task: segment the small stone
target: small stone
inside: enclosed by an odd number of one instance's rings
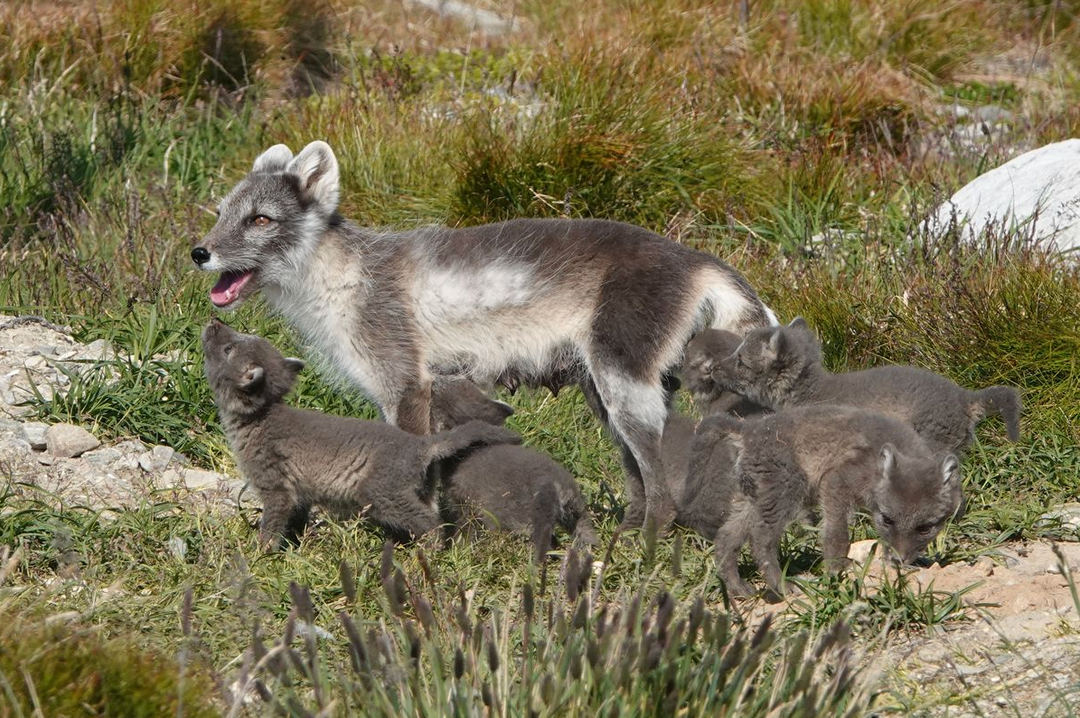
[[[35,451],[42,451],[46,449],[47,443],[47,433],[48,427],[46,424],[38,422],[27,422],[22,425],[22,431],[23,437]]]
[[[93,464],[101,466],[111,464],[122,458],[122,452],[115,448],[111,447],[103,447],[84,453],[82,458]]]
[[[1080,504],[1071,503],[1063,505],[1055,508],[1040,517],[1040,523],[1044,523],[1061,528],[1062,530],[1075,532],[1080,530]]]
[[[856,542],[850,545],[848,554],[848,558],[854,562],[860,564],[864,564],[871,560],[875,552],[878,543],[876,539],[869,539]]]
[[[182,482],[182,478],[179,472],[170,468],[163,472],[160,477],[160,485],[165,488],[178,488]],[[155,482],[156,485],[159,482]]]
[[[977,560],[973,566],[973,568],[979,575],[988,577],[994,575],[994,562],[987,556],[982,556]]]
[[[48,366],[45,358],[39,355],[36,355],[26,358],[23,363],[25,368],[30,369],[42,369]]]
[[[183,474],[183,482],[189,489],[198,490],[204,489],[217,488],[220,482],[224,480],[224,477],[214,472],[196,469],[186,469]]]
[[[47,449],[53,456],[61,458],[74,458],[101,445],[100,441],[89,432],[82,428],[71,424],[54,424],[47,429]]]
[[[52,466],[56,461],[56,457],[48,453],[38,453],[35,457],[39,463],[45,466]]]
[[[34,352],[39,355],[50,357],[58,355],[58,347],[55,345],[40,345],[35,348]]]
[[[990,668],[990,663],[979,663],[981,664],[969,665],[956,665],[955,669],[958,674],[962,676],[971,676],[981,674]]]
[[[164,470],[169,464],[172,459],[175,452],[171,447],[165,446],[155,446],[152,450],[141,454],[138,459],[139,466],[145,471],[149,473]]]
[[[25,440],[18,438],[7,438],[0,441],[0,456],[28,455],[32,452],[31,445]]]

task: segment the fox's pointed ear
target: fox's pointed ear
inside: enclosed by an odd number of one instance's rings
[[[798,316],[791,321],[788,325],[788,328],[809,330],[809,326],[806,320],[802,317]]]
[[[304,360],[294,357],[287,357],[282,361],[285,367],[295,374],[299,374],[305,366]]]
[[[254,365],[244,372],[239,384],[239,388],[243,391],[250,392],[257,390],[262,386],[265,380],[265,371],[262,366]]]
[[[288,165],[287,171],[298,176],[302,192],[313,200],[327,213],[332,213],[337,209],[339,194],[339,172],[337,160],[329,145],[322,141],[314,141],[306,146]]]
[[[292,151],[285,144],[276,144],[263,152],[255,159],[252,170],[254,172],[271,172],[284,171],[293,157]]]

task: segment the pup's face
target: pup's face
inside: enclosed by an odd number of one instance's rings
[[[695,336],[687,345],[681,371],[687,390],[696,395],[711,395],[721,390],[713,376],[713,372],[722,367],[725,361],[729,360],[742,341],[740,336],[728,331],[716,329],[707,329]]]
[[[432,387],[431,412],[431,427],[434,432],[446,431],[472,420],[479,420],[501,427],[505,421],[515,411],[508,404],[490,399],[473,382],[466,380],[437,380]]]
[[[228,310],[235,308],[263,285],[286,286],[297,279],[297,274],[327,227],[336,210],[338,193],[338,167],[332,151],[325,143],[315,141],[294,158],[290,150],[282,144],[271,147],[256,159],[253,170],[220,202],[216,226],[192,249],[191,256],[200,270],[220,273],[219,279],[209,293],[215,307]]]
[[[304,363],[299,359],[285,357],[263,338],[240,333],[215,319],[204,328],[202,335],[206,373],[220,411],[224,415],[248,415],[278,401],[290,391]]]
[[[919,556],[960,508],[962,500],[960,467],[957,457],[951,454],[935,458],[917,458],[904,456],[889,444],[881,449],[880,464],[880,475],[874,491],[873,521],[880,537],[886,541],[902,562],[911,563]]]
[[[714,380],[721,386],[754,399],[768,399],[791,388],[792,381],[799,376],[807,365],[820,360],[820,351],[816,338],[802,318],[797,318],[787,326],[759,328],[749,333],[728,359],[720,363],[713,371]]]

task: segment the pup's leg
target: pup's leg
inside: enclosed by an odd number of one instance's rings
[[[306,528],[309,519],[310,509],[308,506],[298,505],[293,507],[288,516],[284,529],[284,536],[285,540],[291,543],[298,543]]]
[[[734,596],[748,596],[754,591],[740,576],[738,570],[738,559],[740,551],[749,539],[749,526],[754,514],[753,505],[743,497],[735,501],[726,519],[720,527],[714,539],[714,547],[718,571],[730,594]]]
[[[600,399],[607,411],[611,427],[628,449],[637,467],[645,497],[645,527],[653,530],[664,531],[674,518],[674,507],[662,475],[661,444],[664,425],[667,417],[667,395],[659,379],[649,382],[636,379],[622,371],[605,367],[596,370],[593,362],[590,368]],[[629,498],[634,499],[632,482],[637,477],[628,477]],[[628,508],[626,524],[630,525],[632,514]]]
[[[420,500],[413,490],[400,488],[395,491],[396,495],[385,493],[371,502],[370,516],[377,522],[390,528],[396,534],[403,533],[414,539],[418,538],[441,527],[442,523],[436,506]]]
[[[259,493],[262,500],[263,506],[259,532],[259,541],[264,550],[273,551],[278,549],[285,534],[296,506],[288,492],[282,489],[260,489]]]
[[[547,486],[538,491],[535,496],[531,519],[532,529],[532,541],[534,548],[534,559],[537,565],[543,564],[554,544],[554,532],[558,511],[558,500],[557,493],[553,487]]]
[[[841,571],[847,567],[849,563],[848,555],[850,547],[849,515],[848,511],[838,512],[826,511],[823,516],[821,536],[824,562],[827,569],[833,572]]]
[[[431,378],[426,376],[421,377],[407,383],[401,391],[395,413],[397,426],[404,430],[417,435],[426,435],[430,433]],[[433,467],[435,474],[433,478],[437,479],[438,469]]]
[[[750,540],[751,552],[759,568],[765,577],[766,583],[776,597],[783,596],[785,592],[783,581],[783,576],[779,561],[779,545],[785,525],[766,524],[764,523],[751,532]]]

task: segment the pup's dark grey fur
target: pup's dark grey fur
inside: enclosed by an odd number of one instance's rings
[[[532,534],[536,561],[541,563],[553,544],[553,530],[560,525],[582,543],[596,544],[596,536],[586,509],[584,497],[573,476],[562,466],[544,454],[521,446],[500,445],[476,448],[442,463],[440,469],[448,508],[455,524],[477,517],[489,528]],[[432,394],[432,428],[438,431],[451,429],[471,420],[479,419],[500,426],[514,411],[509,405],[490,400],[474,383],[464,380],[434,382]]]
[[[237,332],[215,320],[202,333],[206,371],[225,431],[243,474],[252,484],[264,504],[259,539],[266,548],[276,548],[283,537],[294,537],[304,530],[311,507],[320,505],[338,513],[355,513],[366,509],[366,515],[395,535],[419,536],[441,525],[435,489],[426,479],[429,465],[478,444],[521,441],[514,432],[479,421],[466,423],[451,431],[428,436],[413,435],[388,424],[336,416],[288,407],[282,400],[294,384],[304,362],[284,357],[266,340]]]
[[[789,409],[743,422],[719,414],[703,421],[697,434],[713,433],[735,443],[738,454],[731,507],[715,539],[719,571],[728,588],[736,594],[747,594],[750,589],[737,573],[738,552],[747,541],[770,589],[779,595],[783,590],[778,548],[784,529],[806,509],[819,507],[822,517],[822,548],[827,565],[834,569],[846,564],[849,545],[849,522],[855,508],[869,510],[879,535],[903,561],[910,562],[927,546],[961,505],[961,479],[958,457],[948,452],[935,452],[909,425],[877,413],[848,406],[819,405]]]
[[[1018,441],[1021,404],[1018,391],[1010,387],[994,386],[977,391],[970,391],[937,374],[914,367],[892,365],[833,375],[822,366],[819,341],[803,320],[799,317],[786,327],[764,328],[750,332],[730,357],[716,357],[716,366],[704,366],[719,384],[772,409],[821,403],[842,404],[870,409],[906,422],[935,448],[957,452],[967,446],[973,438],[975,425],[987,414],[1000,414],[1004,419],[1009,439]]]
[[[729,514],[736,488],[734,472],[738,456],[738,443],[725,432],[708,430],[714,424],[704,423],[700,430],[692,419],[673,411],[669,416],[663,439],[664,466],[670,492],[675,502],[677,523],[700,533],[710,539],[714,539],[719,528]]]
[[[767,412],[766,408],[720,385],[712,374],[719,359],[731,357],[744,339],[733,332],[719,329],[705,329],[688,343],[682,367],[682,375],[686,387],[693,395],[695,403],[704,416],[726,413],[743,419]]]
[[[462,228],[433,227],[399,232],[378,232],[356,226],[338,214],[339,172],[335,154],[325,142],[313,142],[296,156],[284,145],[272,146],[256,159],[252,171],[221,201],[218,223],[191,253],[200,269],[222,273],[210,296],[215,305],[230,309],[258,290],[303,335],[340,375],[370,397],[389,422],[420,435],[429,430],[431,381],[440,376],[466,377],[486,387],[498,382],[557,386],[579,382],[623,449],[628,475],[627,526],[640,525],[648,511],[651,523],[664,524],[672,511],[660,472],[660,443],[670,398],[663,379],[677,368],[688,340],[707,326],[744,331],[776,321],[741,275],[719,259],[631,225],[603,220],[533,219]]]

